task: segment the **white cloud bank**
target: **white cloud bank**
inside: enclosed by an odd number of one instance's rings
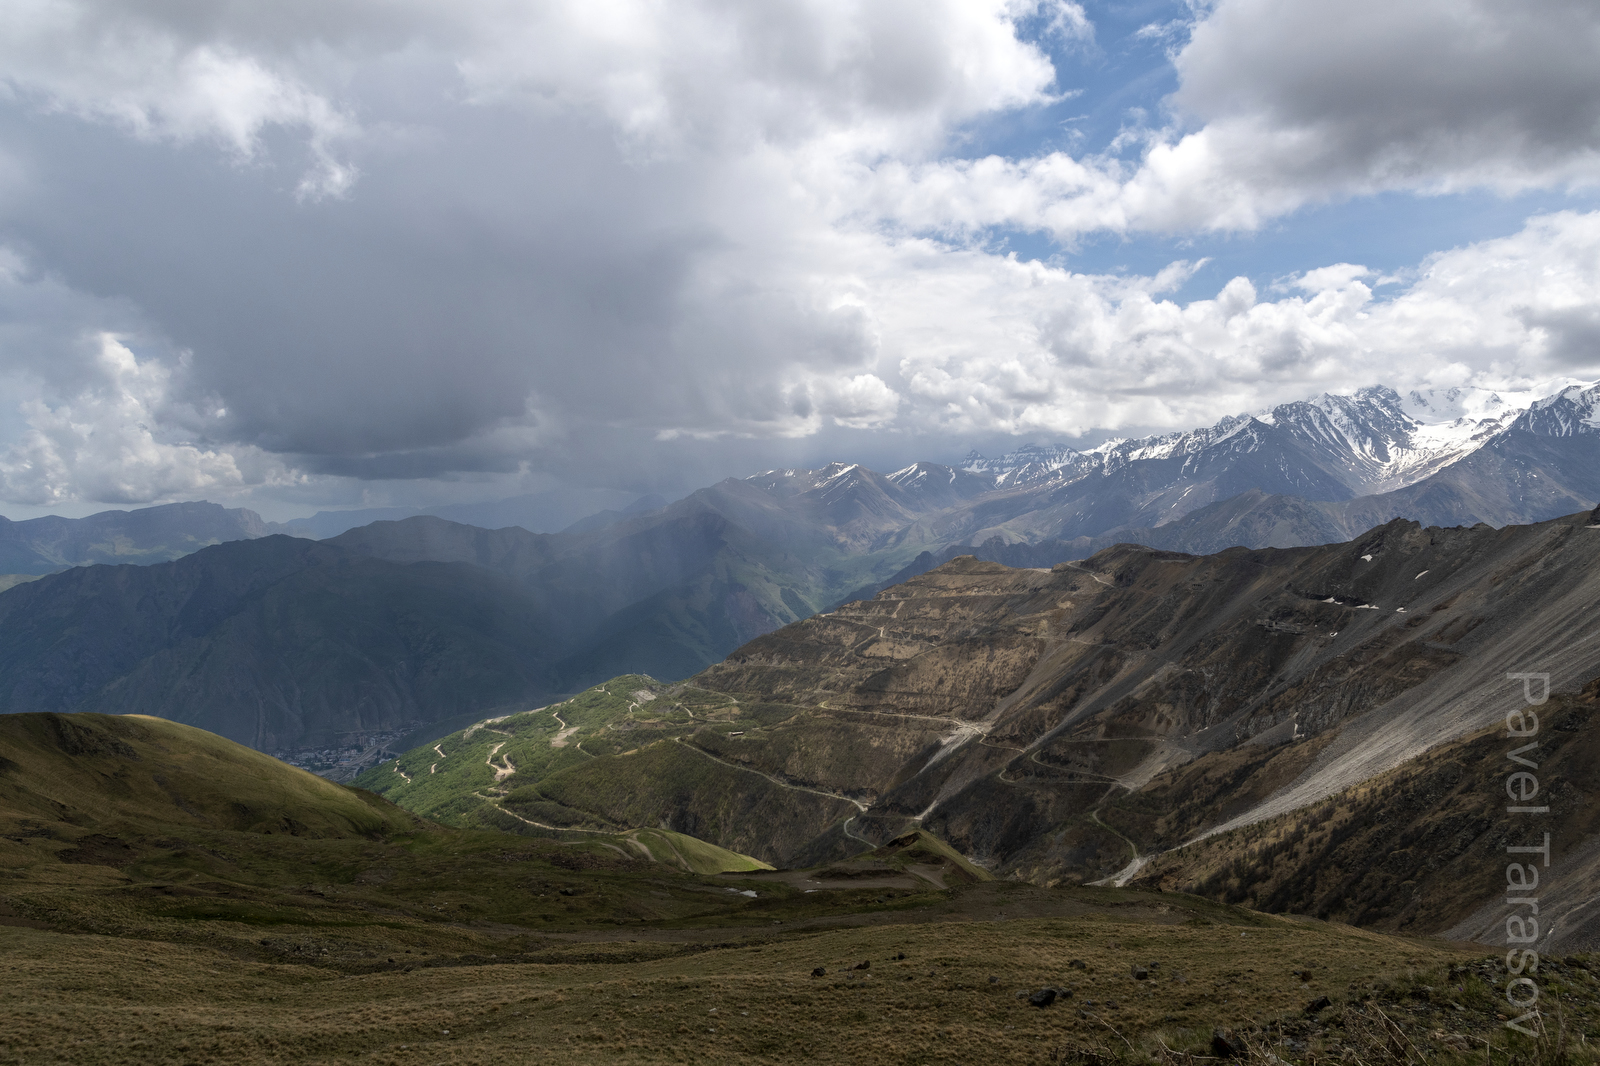
[[[174,429],[202,419],[194,411],[171,410],[170,371],[155,361],[140,363],[132,351],[112,334],[95,338],[101,380],[66,403],[52,406],[34,398],[20,404],[28,426],[26,433],[0,455],[0,490],[13,502],[46,506],[82,499],[134,505],[158,499],[189,498],[220,490],[227,491],[266,480],[262,472],[248,467],[278,467],[269,457],[231,452],[171,438]],[[281,481],[289,476],[280,470],[275,473]]]
[[[962,129],[1050,102],[1068,81],[1018,26],[1047,27],[1055,42],[1093,40],[1088,13],[1073,2],[598,0],[547,3],[297,0],[271,5],[23,0],[0,13],[0,237],[17,250],[0,272],[0,373],[20,383],[12,439],[0,452],[0,499],[41,503],[91,499],[128,503],[335,478],[491,476],[551,468],[602,481],[653,469],[638,455],[686,441],[818,438],[845,431],[1076,433],[1094,428],[1191,426],[1232,411],[1364,383],[1513,385],[1600,369],[1600,225],[1594,214],[1551,213],[1510,236],[1438,253],[1397,286],[1358,266],[1326,263],[1272,292],[1235,278],[1211,300],[1172,301],[1195,264],[1178,263],[1154,278],[1092,276],[993,254],[981,239],[994,226],[1042,231],[1065,243],[1095,233],[1246,231],[1304,205],[1375,193],[1581,188],[1600,179],[1600,11],[1591,2],[1343,4],[1218,0],[1188,25],[1166,124],[1127,130],[1116,155],[960,158]]]

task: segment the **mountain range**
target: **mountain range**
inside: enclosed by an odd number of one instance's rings
[[[656,509],[668,501],[653,494],[642,495],[612,489],[556,489],[490,501],[429,507],[390,507],[320,511],[311,516],[273,525],[271,531],[315,539],[325,539],[369,523],[426,515],[484,528],[518,526],[532,532],[559,532],[577,526],[574,531],[602,526],[630,514]]]
[[[322,540],[374,521],[429,515],[490,529],[516,525],[535,532],[559,530],[589,531],[665,505],[665,499],[607,490],[562,490],[481,503],[423,509],[399,507],[319,512],[309,517],[277,524],[246,508],[226,508],[204,501],[170,504],[128,511],[112,510],[77,519],[50,516],[14,522],[0,515],[0,590],[26,579],[81,565],[167,562],[212,544],[263,537],[277,533]]]
[[[51,516],[15,522],[0,516],[0,576],[39,576],[71,567],[101,563],[147,563],[169,561],[212,544],[261,537],[274,531],[272,525],[248,509],[228,509],[206,502],[172,504],[129,511],[106,511],[77,520]]]
[[[728,479],[664,507],[602,511],[555,534],[509,526],[492,530],[425,515],[370,523],[316,543],[279,536],[253,513],[191,503],[73,520],[41,519],[0,526],[17,574],[88,563],[154,563],[67,570],[0,593],[0,711],[97,710],[164,714],[267,749],[320,743],[340,733],[410,728],[562,697],[617,674],[638,673],[669,680],[692,676],[758,636],[897,584],[958,556],[1043,568],[1124,542],[1193,553],[1337,543],[1399,517],[1438,527],[1527,523],[1573,512],[1600,498],[1600,387],[1589,384],[1521,404],[1478,389],[1400,395],[1383,387],[1296,403],[1191,432],[1109,442],[1089,451],[1031,446],[994,459],[975,454],[952,466],[920,462],[885,475],[847,462]]]

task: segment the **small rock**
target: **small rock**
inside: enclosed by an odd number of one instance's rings
[[[1077,959],[1071,959],[1068,964],[1069,968],[1080,970],[1087,970],[1087,965],[1083,960]]]
[[[906,960],[906,955],[902,952],[895,956],[896,961]]]
[[[1029,995],[1028,1001],[1031,1006],[1038,1008],[1050,1007],[1056,1000],[1058,995],[1057,990],[1053,988],[1047,987]]]
[[[1321,996],[1307,1004],[1305,1008],[1305,1014],[1313,1016],[1326,1009],[1332,1005],[1330,998],[1326,996]]]
[[[858,970],[866,970],[870,968],[870,961],[861,961],[852,968]]]
[[[1146,968],[1138,966],[1133,966],[1130,971],[1132,978],[1138,981],[1143,981],[1148,979],[1150,975],[1150,971]]]
[[[1212,1043],[1212,1049],[1215,1055],[1222,1058],[1245,1058],[1247,1054],[1247,1047],[1232,1029],[1216,1029],[1213,1034]]]
[[[823,967],[820,966],[815,968],[811,972],[811,976],[816,977],[821,977],[826,976],[827,970]]]
[[[998,984],[999,980],[997,976],[990,976],[988,979],[988,983],[993,984]]]

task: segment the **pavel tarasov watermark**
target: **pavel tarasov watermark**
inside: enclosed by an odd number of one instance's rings
[[[1523,706],[1506,713],[1507,738],[1517,746],[1509,751],[1505,789],[1512,802],[1506,809],[1513,818],[1513,839],[1529,839],[1542,830],[1542,843],[1507,844],[1507,855],[1529,857],[1509,863],[1506,868],[1506,903],[1509,910],[1505,922],[1509,977],[1504,991],[1509,1004],[1525,1013],[1505,1023],[1507,1027],[1531,1036],[1538,1034],[1540,1024],[1539,987],[1532,975],[1537,972],[1539,957],[1533,946],[1539,939],[1539,899],[1537,895],[1541,869],[1550,867],[1551,833],[1537,828],[1545,823],[1526,824],[1524,817],[1549,815],[1548,805],[1530,805],[1541,789],[1536,775],[1539,721],[1537,714],[1529,708],[1542,705],[1549,699],[1549,673],[1510,673],[1507,680],[1522,682]],[[1541,687],[1535,699],[1534,682]],[[1542,862],[1531,861],[1536,855]]]

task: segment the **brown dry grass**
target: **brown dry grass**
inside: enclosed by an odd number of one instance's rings
[[[1127,1058],[1148,1063],[1158,1044],[1185,1055],[1206,1045],[1216,1024],[1264,1034],[1275,1021],[1298,1018],[1308,1000],[1325,993],[1342,1003],[1378,982],[1429,973],[1473,956],[1461,950],[1313,923],[1274,919],[1246,929],[1223,924],[1164,925],[1091,913],[1073,918],[964,921],[832,930],[713,946],[695,945],[663,955],[659,945],[571,943],[568,961],[513,965],[423,966],[408,971],[354,974],[320,966],[265,963],[208,947],[0,927],[8,990],[0,1009],[0,1063],[224,1063],[787,1062],[1045,1062],[1066,1048],[1129,1037]],[[1072,988],[1072,998],[1034,1010],[1015,993],[1045,985]],[[1147,981],[1133,979],[1134,965],[1158,964]],[[1309,984],[1291,971],[1312,970]]]

